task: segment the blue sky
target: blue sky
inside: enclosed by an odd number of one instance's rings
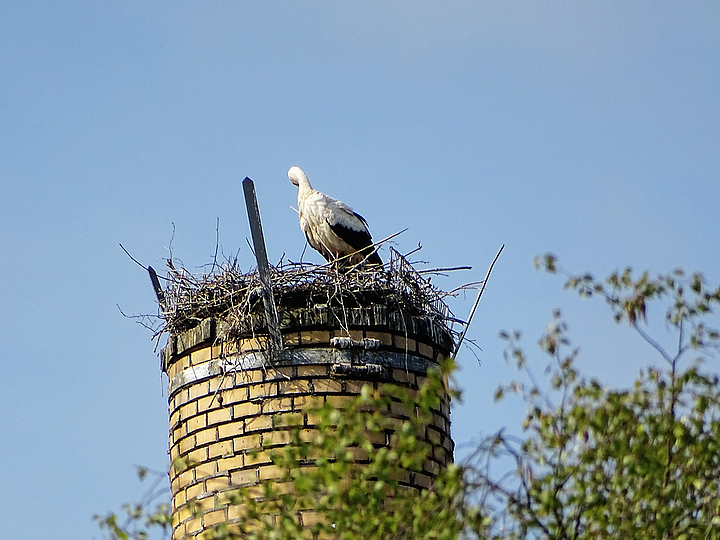
[[[492,404],[494,388],[514,375],[502,361],[501,329],[523,329],[531,349],[556,307],[562,307],[582,351],[582,366],[614,385],[631,381],[640,367],[656,360],[631,332],[616,328],[599,303],[579,301],[562,289],[562,280],[534,271],[533,256],[552,250],[569,268],[601,275],[627,265],[659,272],[679,266],[704,272],[711,283],[720,283],[720,203],[720,10],[715,2],[337,2],[43,2],[7,0],[0,8],[0,230],[0,340],[4,350],[0,395],[0,460],[5,464],[0,499],[0,538],[100,538],[90,517],[140,495],[132,464],[166,467],[167,405],[159,364],[148,331],[119,314],[156,312],[148,276],[119,249],[120,242],[138,259],[161,270],[175,226],[172,253],[194,272],[213,258],[217,220],[222,251],[238,255],[245,270],[253,265],[240,181],[247,175],[255,179],[270,260],[298,259],[305,245],[294,210],[296,191],[285,175],[291,165],[303,167],[315,187],[347,202],[367,218],[376,239],[409,228],[395,243],[401,253],[423,244],[419,258],[434,266],[472,265],[474,270],[437,281],[445,289],[482,278],[500,245],[506,243],[468,335],[480,345],[479,361],[466,349],[460,359],[464,403],[453,410],[453,431],[458,444],[514,421],[523,407]],[[473,296],[450,303],[460,318],[468,314]]]

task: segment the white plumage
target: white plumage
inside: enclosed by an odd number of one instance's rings
[[[288,179],[298,187],[298,205],[300,224],[309,244],[329,262],[347,256],[343,261],[353,265],[366,261],[370,263],[382,265],[382,261],[372,247],[372,239],[365,220],[362,216],[356,213],[344,203],[326,195],[312,188],[305,174],[299,167],[293,166],[288,171]]]

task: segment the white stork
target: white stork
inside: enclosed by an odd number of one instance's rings
[[[382,265],[382,261],[372,247],[372,238],[365,219],[354,211],[344,203],[328,196],[312,188],[304,172],[296,165],[288,170],[288,177],[292,184],[298,187],[298,206],[300,226],[310,246],[316,250],[329,262],[347,256],[342,263],[355,265],[367,260],[368,263]]]

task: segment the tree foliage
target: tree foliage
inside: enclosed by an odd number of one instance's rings
[[[496,399],[518,394],[528,409],[521,427],[508,427],[482,440],[470,457],[461,464],[438,468],[435,480],[425,491],[405,488],[402,481],[410,474],[421,474],[434,450],[421,435],[453,370],[450,363],[431,373],[417,394],[391,386],[365,387],[361,395],[341,411],[329,405],[307,411],[318,418],[318,436],[307,438],[299,427],[291,430],[291,443],[273,451],[272,460],[283,472],[281,478],[230,493],[230,502],[246,504],[247,512],[238,524],[218,524],[207,538],[300,539],[319,537],[385,539],[524,538],[573,539],[630,538],[643,539],[720,539],[720,382],[708,366],[720,351],[720,333],[711,323],[720,300],[720,288],[710,288],[701,274],[686,275],[678,270],[655,277],[625,269],[599,281],[590,274],[574,275],[563,272],[554,256],[546,255],[535,262],[547,272],[566,275],[566,286],[584,298],[600,298],[607,304],[614,320],[633,329],[656,356],[627,388],[609,388],[596,378],[584,376],[577,367],[578,348],[573,346],[559,310],[538,342],[546,362],[526,354],[519,331],[500,334],[506,345],[505,357],[520,369],[520,380],[498,387]],[[131,534],[112,514],[100,519],[112,539],[145,537]],[[658,326],[651,316],[660,305],[664,309],[662,339],[653,337]],[[381,413],[398,405],[408,412],[402,422]],[[148,518],[141,505],[128,507],[137,520]],[[146,524],[167,527],[162,511]],[[544,375],[536,376],[537,365],[548,364]],[[674,340],[672,348],[665,347],[668,335]],[[386,444],[377,444],[377,436],[387,437]]]

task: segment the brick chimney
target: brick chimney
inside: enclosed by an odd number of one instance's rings
[[[396,302],[372,287],[353,291],[343,302],[324,301],[315,289],[291,285],[275,290],[284,350],[267,354],[267,326],[261,309],[252,310],[252,291],[245,296],[244,310],[237,306],[170,330],[168,343],[161,355],[163,372],[169,377],[169,452],[172,462],[181,457],[190,466],[182,470],[171,466],[173,540],[196,538],[219,521],[231,523],[243,512],[243,505],[229,505],[222,493],[244,486],[253,486],[266,479],[279,479],[283,472],[271,463],[268,452],[250,453],[254,450],[265,450],[288,444],[290,430],[299,426],[311,436],[315,426],[304,408],[326,402],[338,407],[359,394],[364,384],[392,383],[415,391],[425,379],[428,370],[453,351],[453,336],[438,304],[415,310],[401,309]],[[438,469],[453,460],[453,442],[450,435],[450,398],[445,394],[424,437],[436,448],[425,470],[408,475],[405,484],[421,489],[429,487]],[[398,290],[406,285],[393,285],[395,293],[412,294]],[[415,280],[424,280],[414,272]]]

